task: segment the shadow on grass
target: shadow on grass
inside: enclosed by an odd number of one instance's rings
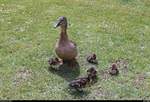
[[[71,68],[66,64],[60,65],[58,69],[59,70],[52,69],[54,68],[49,67],[49,71],[54,74],[56,74],[60,76],[65,79],[65,80],[69,82],[73,80],[79,76],[80,74],[80,67],[78,62],[76,62],[74,67],[72,68]],[[76,99],[77,98],[78,99],[79,98],[83,98],[89,94],[90,92],[86,90],[81,91],[83,92],[78,92],[80,91],[70,89],[70,87],[67,87],[67,89],[64,89],[68,91],[68,93]]]
[[[64,64],[60,65],[58,69],[60,70],[55,70],[49,67],[49,71],[53,73],[54,74],[56,74],[60,76],[65,79],[65,80],[69,82],[73,80],[79,76],[80,74],[80,67],[78,62],[76,62],[74,67],[72,68],[71,68],[66,64]]]

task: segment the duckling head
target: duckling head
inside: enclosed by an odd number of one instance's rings
[[[111,68],[112,70],[116,70],[117,69],[117,65],[114,63],[113,63]]]
[[[63,16],[62,16],[60,17],[59,17],[55,25],[53,26],[56,28],[60,26],[62,28],[66,28],[67,30],[67,18]]]
[[[109,72],[109,74],[114,75],[118,75],[119,73],[119,71],[116,64],[114,62],[114,65],[113,63]]]
[[[91,74],[96,74],[97,72],[95,68],[93,67],[89,68],[87,71],[88,75]]]
[[[93,59],[96,59],[96,54],[93,54]]]

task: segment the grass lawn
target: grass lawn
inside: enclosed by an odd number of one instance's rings
[[[0,99],[47,99],[57,100],[70,99],[136,99],[150,99],[150,0],[0,0]],[[80,66],[80,76],[86,75],[86,69],[93,65],[86,62],[86,55],[92,52],[95,52],[99,61],[99,65],[97,66],[98,74],[98,82],[91,86],[84,89],[84,93],[71,92],[68,89],[68,85],[69,79],[73,78],[73,73],[65,73],[63,76],[49,71],[48,59],[53,56],[55,56],[54,47],[59,35],[59,29],[54,29],[53,24],[59,16],[66,16],[70,25],[68,31],[69,38],[77,43],[79,53],[77,58]],[[111,77],[103,72],[108,69],[108,67],[113,61],[120,59],[120,74],[117,76]],[[127,68],[122,67],[127,65]]]

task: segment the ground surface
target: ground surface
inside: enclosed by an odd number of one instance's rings
[[[0,0],[0,99],[60,99],[58,100],[65,99],[150,99],[150,27],[150,0]],[[47,62],[50,57],[55,56],[54,46],[59,36],[59,30],[53,28],[53,24],[56,19],[62,15],[67,17],[70,24],[68,32],[70,38],[77,43],[79,53],[78,58],[80,69],[80,73],[67,73],[67,72],[59,74],[50,72],[48,69],[49,66]],[[93,65],[86,63],[86,55],[91,52],[95,52],[99,61],[99,65],[97,67],[99,79],[97,83],[90,87],[85,89],[84,93],[69,92],[68,87],[68,82],[79,75],[82,76],[86,74],[86,70]],[[105,73],[111,63],[120,59],[120,72],[119,76],[112,77]]]

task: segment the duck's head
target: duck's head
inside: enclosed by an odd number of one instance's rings
[[[55,25],[53,26],[56,28],[60,26],[62,28],[67,28],[67,18],[63,16],[59,17]]]

